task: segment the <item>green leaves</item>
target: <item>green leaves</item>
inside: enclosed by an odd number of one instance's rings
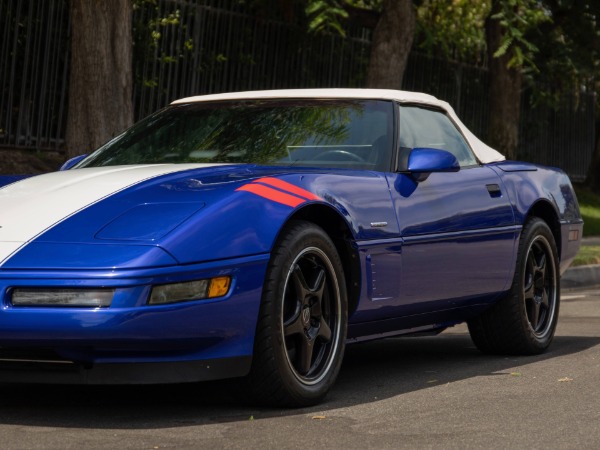
[[[490,49],[495,59],[508,54],[508,67],[537,70],[533,59],[538,50],[534,42],[533,35],[543,23],[551,21],[551,15],[544,6],[544,2],[537,0],[487,0],[476,2],[469,0],[423,0],[417,9],[418,17],[418,39],[420,47],[431,52],[441,49],[445,56],[461,59],[477,60],[486,48],[485,24],[487,20],[498,21],[503,31],[503,37],[497,49]]]
[[[480,59],[485,50],[485,21],[491,11],[491,5],[489,0],[477,2],[470,0],[423,0],[417,8],[417,30],[416,43],[422,49],[432,53],[441,51],[445,57],[470,61]]]
[[[344,9],[342,4],[336,0],[308,0],[305,12],[309,19],[308,30],[315,33],[326,32],[334,32],[342,36],[346,36],[340,20],[349,18],[348,12]]]
[[[508,50],[513,41],[513,38],[509,38],[504,40],[504,41],[496,51],[493,55],[493,56],[497,58],[503,56]]]
[[[493,0],[492,5],[495,12],[490,18],[499,22],[503,30],[502,38],[498,49],[494,50],[493,57],[497,58],[508,55],[508,67],[537,71],[539,71],[534,61],[535,55],[540,50],[532,41],[532,33],[539,29],[540,24],[552,21],[550,11],[544,7],[543,3],[537,0]]]

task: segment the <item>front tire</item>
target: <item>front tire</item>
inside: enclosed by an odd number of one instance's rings
[[[473,341],[478,348],[485,353],[530,355],[542,353],[549,347],[554,335],[558,318],[560,298],[560,288],[559,261],[555,241],[551,231],[545,221],[534,217],[526,223],[520,238],[516,269],[511,290],[508,295],[478,317],[468,322],[469,331]]]
[[[334,383],[340,368],[344,350],[347,325],[347,298],[342,264],[333,242],[321,228],[309,222],[293,221],[283,231],[274,248],[267,271],[257,326],[252,367],[247,379],[248,392],[255,403],[277,406],[309,406],[321,401]]]

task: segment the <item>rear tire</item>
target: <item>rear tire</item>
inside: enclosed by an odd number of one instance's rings
[[[333,242],[321,228],[309,222],[293,221],[283,230],[273,250],[266,276],[257,326],[252,367],[246,380],[247,392],[254,402],[267,405],[300,407],[317,404],[323,399],[333,384],[339,372],[344,351],[347,325],[347,298],[342,264]]]
[[[559,260],[554,238],[548,225],[541,219],[534,217],[527,222],[522,231],[519,245],[516,268],[512,286],[508,295],[478,317],[468,322],[469,332],[477,348],[486,353],[531,355],[542,353],[548,348],[554,336],[559,312],[560,290]]]

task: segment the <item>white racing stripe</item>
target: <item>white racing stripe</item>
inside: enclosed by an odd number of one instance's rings
[[[223,164],[163,164],[157,165],[119,166],[77,169],[51,173],[30,178],[0,188],[0,266],[17,251],[42,233],[81,210],[107,197],[143,181],[167,174],[191,169],[218,166]]]

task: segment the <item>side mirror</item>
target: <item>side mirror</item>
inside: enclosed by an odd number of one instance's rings
[[[59,170],[62,171],[71,169],[74,166],[86,157],[89,155],[85,154],[84,155],[80,155],[75,157],[68,160],[61,166]]]
[[[455,156],[449,152],[444,150],[429,148],[415,148],[409,153],[407,171],[412,174],[416,181],[424,181],[431,173],[438,172],[456,172],[460,170],[459,164]]]

